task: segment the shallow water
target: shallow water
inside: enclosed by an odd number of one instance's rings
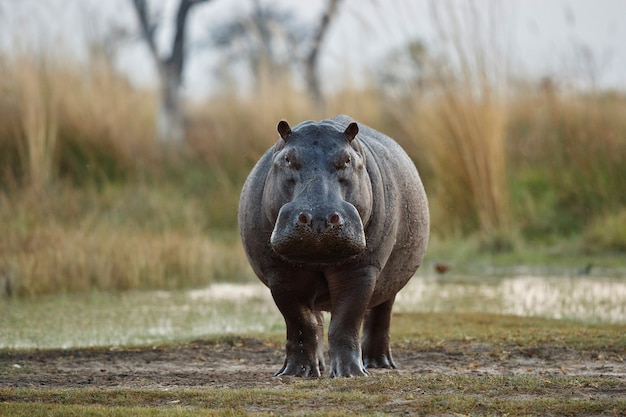
[[[59,348],[148,344],[177,340],[188,340],[219,334],[284,333],[283,319],[274,304],[268,289],[260,284],[231,284],[219,283],[204,289],[177,291],[128,292],[119,294],[97,293],[81,296],[53,296],[27,300],[0,300],[0,347],[21,348]],[[597,276],[589,277],[519,275],[511,276],[445,276],[416,276],[398,295],[395,307],[396,312],[481,312],[578,320],[588,322],[626,323],[626,278]]]
[[[397,311],[443,312],[449,311],[468,312],[485,312],[489,313],[562,319],[572,319],[590,322],[603,322],[626,323],[626,281],[613,278],[550,277],[524,275],[520,276],[482,280],[448,281],[443,279],[429,278],[412,280],[398,295],[395,307]]]

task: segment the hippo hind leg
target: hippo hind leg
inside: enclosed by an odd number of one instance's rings
[[[318,310],[319,311],[315,311],[315,316],[317,324],[316,330],[317,332],[317,354],[318,364],[320,372],[322,372],[325,370],[324,349],[324,342],[323,344],[324,336],[324,323],[323,312]]]
[[[395,297],[367,311],[363,325],[362,348],[363,361],[365,368],[386,368],[395,369],[396,367],[391,355],[390,346],[390,325],[392,308]]]

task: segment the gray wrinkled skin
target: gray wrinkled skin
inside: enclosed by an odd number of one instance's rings
[[[306,121],[291,129],[285,121],[278,124],[279,140],[258,162],[244,184],[239,205],[239,225],[242,242],[252,268],[261,281],[270,288],[273,297],[286,322],[287,334],[285,363],[276,375],[319,377],[324,370],[322,311],[330,311],[331,319],[328,333],[330,362],[329,377],[367,376],[367,368],[395,368],[389,347],[389,330],[392,306],[397,292],[402,289],[421,264],[429,238],[429,214],[426,195],[415,166],[398,144],[390,138],[344,115],[319,122]]]

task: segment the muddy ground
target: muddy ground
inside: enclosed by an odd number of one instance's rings
[[[288,382],[291,378],[277,378],[272,376],[281,366],[284,354],[282,345],[250,338],[235,339],[220,343],[197,341],[182,345],[135,348],[125,348],[0,352],[0,387],[61,388],[85,388],[89,387],[108,388],[200,388],[204,387],[231,388],[260,387]],[[422,375],[437,373],[451,374],[554,375],[612,377],[624,380],[622,388],[607,394],[612,397],[626,396],[626,363],[623,351],[583,352],[563,347],[545,346],[538,348],[503,347],[476,343],[449,342],[440,345],[414,349],[396,348],[393,352],[399,370],[372,370],[373,375],[388,373]]]

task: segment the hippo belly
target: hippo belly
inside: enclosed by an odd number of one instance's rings
[[[352,376],[367,375],[367,368],[383,367],[395,368],[389,347],[389,332],[391,312],[396,293],[402,289],[421,264],[429,238],[429,211],[424,189],[414,164],[397,143],[387,136],[342,115],[329,120],[304,122],[292,128],[284,121],[278,124],[279,140],[260,159],[244,184],[239,205],[239,226],[244,250],[255,273],[269,289],[286,322],[286,359],[277,375],[320,376],[325,368],[323,345],[324,332],[322,310],[331,312],[329,335],[330,376]]]

